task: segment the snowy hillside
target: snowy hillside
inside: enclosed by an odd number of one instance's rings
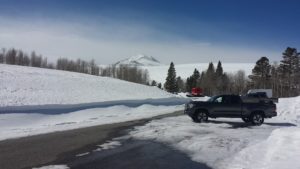
[[[161,64],[158,60],[151,56],[147,56],[142,54],[138,54],[140,55],[133,56],[129,58],[119,61],[116,63],[114,64],[117,65],[122,65],[122,64],[134,66],[161,66],[164,64]]]
[[[0,88],[0,107],[10,106],[31,105],[58,104],[69,104],[86,103],[107,101],[120,100],[156,98],[162,98],[171,97],[174,96],[157,88],[128,82],[106,77],[101,77],[64,71],[27,67],[0,64],[0,81],[1,79]]]
[[[177,75],[177,76],[181,76],[181,77],[186,79],[187,77],[191,76],[195,68],[197,68],[201,73],[201,71],[205,71],[208,67],[208,63],[203,63],[183,64],[176,64],[175,62],[175,67]],[[150,79],[153,80],[164,83],[167,75],[167,71],[169,67],[169,65],[163,65],[159,66],[142,66],[149,71]],[[222,63],[223,68],[224,72],[231,73],[233,73],[239,70],[244,70],[246,75],[249,75],[254,67],[255,63]],[[216,62],[215,64],[214,62],[215,67],[217,66]]]

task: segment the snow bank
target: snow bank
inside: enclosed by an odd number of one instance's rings
[[[145,99],[152,98],[152,99],[173,97],[175,96],[157,88],[128,82],[106,77],[101,77],[71,72],[46,69],[0,64],[0,81],[1,79],[0,88],[0,107],[10,106],[33,105],[58,104],[73,104],[99,102],[120,100]]]
[[[231,169],[242,169],[240,168],[247,169],[283,169],[300,168],[300,160],[299,162],[300,154],[300,149],[299,151],[300,143],[300,127],[293,127],[289,128],[276,129],[272,132],[269,138],[255,145],[246,148],[239,152],[231,162],[231,163],[226,166],[226,168]]]
[[[50,114],[52,115],[44,114],[13,113],[9,114],[0,114],[0,140],[12,138],[29,136],[39,134],[73,129],[86,127],[107,124],[122,122],[140,119],[147,118],[159,115],[170,113],[181,110],[182,112],[183,106],[163,106],[143,105],[135,108],[124,106],[114,106],[106,108],[100,108],[90,109],[73,112],[66,114]]]
[[[296,97],[290,98],[280,98],[278,103],[277,106],[278,117],[276,117],[276,119],[281,121],[285,121],[298,124],[300,125],[300,96]]]
[[[129,107],[137,107],[146,104],[156,106],[164,105],[165,106],[178,105],[182,105],[190,100],[190,99],[181,98],[177,97],[174,97],[170,98],[153,99],[137,100],[127,100],[113,101],[99,102],[93,103],[77,104],[49,105],[41,105],[35,106],[37,105],[16,106],[0,107],[0,114],[19,113],[28,113],[49,114],[53,114],[51,115],[57,114],[70,113],[75,111],[86,110],[84,109],[104,108],[108,107],[121,105]]]

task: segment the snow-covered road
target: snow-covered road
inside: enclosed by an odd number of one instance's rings
[[[300,97],[292,98],[280,99],[278,106],[278,117],[270,119],[266,119],[262,126],[253,126],[249,124],[245,124],[241,119],[211,119],[209,123],[193,123],[188,116],[172,117],[153,121],[143,126],[137,127],[130,134],[133,138],[143,140],[151,140],[165,143],[189,155],[191,159],[198,162],[205,163],[209,166],[216,169],[281,169],[300,168],[300,163],[299,159],[300,155],[300,129],[299,125],[300,115]]]
[[[255,126],[247,125],[239,119],[222,119],[212,120],[208,123],[193,123],[188,116],[181,116],[177,117],[172,117],[159,120],[155,120],[142,127],[138,127],[129,134],[136,139],[151,140],[165,143],[170,145],[181,151],[186,153],[190,156],[192,160],[206,164],[214,168],[226,168],[230,169],[237,168],[264,168],[275,159],[277,159],[277,166],[282,166],[278,168],[283,168],[285,161],[280,162],[279,160],[281,156],[277,151],[279,150],[287,155],[291,162],[300,167],[296,157],[299,157],[299,150],[295,149],[300,146],[300,141],[299,137],[300,131],[298,127],[291,123],[286,123],[272,122],[272,120],[267,120],[267,122],[261,126]],[[295,151],[290,151],[293,146]],[[284,145],[289,143],[288,147]],[[261,155],[258,158],[257,154]],[[288,140],[294,140],[291,142]]]

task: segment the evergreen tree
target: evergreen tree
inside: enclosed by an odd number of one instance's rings
[[[190,92],[192,89],[192,88],[197,87],[201,86],[200,85],[199,83],[200,79],[200,74],[198,70],[196,69],[195,68],[193,74],[189,77],[187,78],[186,85],[186,91]]]
[[[217,65],[216,74],[217,77],[221,77],[223,74],[223,70],[221,61],[219,61]]]
[[[188,77],[186,81],[186,90],[187,92],[191,92],[191,90],[193,86],[192,78],[190,77]]]
[[[221,61],[219,61],[217,66],[216,73],[216,84],[217,94],[221,94],[223,91],[223,70]]]
[[[271,66],[267,57],[261,57],[256,63],[255,67],[252,70],[252,75],[249,76],[253,84],[253,87],[256,88],[269,88],[270,86],[270,85],[269,81],[271,76],[270,75]]]
[[[14,65],[16,63],[17,57],[17,51],[13,48],[9,50],[8,50],[6,54],[6,64],[9,64]]]
[[[206,91],[208,95],[214,95],[216,92],[216,81],[215,70],[214,66],[212,62],[211,63],[210,61],[209,66],[205,74],[205,79],[204,77]]]
[[[5,57],[4,53],[0,53],[0,63],[4,63],[4,55]]]
[[[152,80],[151,85],[152,86],[157,86],[157,82],[154,80]]]
[[[184,92],[185,91],[185,87],[184,82],[179,75],[176,79],[177,86],[178,88],[178,92]]]
[[[198,87],[199,87],[199,83],[200,75],[199,71],[196,69],[195,68],[193,74],[190,78],[191,82],[191,88]]]
[[[161,89],[162,89],[162,84],[160,83],[158,83],[157,87]]]
[[[288,47],[283,54],[283,60],[281,60],[280,67],[279,66],[280,72],[286,83],[285,85],[284,85],[287,91],[288,92],[284,95],[287,96],[292,96],[295,94],[293,90],[298,88],[299,84],[296,83],[300,81],[299,80],[298,78],[300,73],[299,62],[299,60],[300,54],[298,53],[296,48],[292,48]]]
[[[23,51],[20,50],[18,51],[17,60],[15,64],[18,65],[24,65],[23,61],[24,63],[24,55]]]
[[[174,65],[173,61],[172,63],[171,61],[170,67],[169,67],[167,76],[166,81],[164,85],[165,90],[171,93],[175,93],[179,91],[178,90],[176,79],[176,71]]]

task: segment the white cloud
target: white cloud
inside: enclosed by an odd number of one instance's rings
[[[189,39],[152,28],[146,26],[141,24],[130,23],[125,21],[116,21],[105,19],[100,19],[98,24],[89,24],[92,22],[80,23],[52,20],[24,20],[8,18],[0,18],[0,22],[5,24],[1,24],[0,29],[0,47],[4,47],[8,48],[13,47],[24,50],[29,52],[33,50],[46,56],[51,60],[62,57],[89,59],[94,58],[100,64],[106,64],[115,62],[126,57],[140,53],[151,55],[166,63],[173,61],[177,63],[202,62],[216,61],[221,60],[224,62],[253,62],[262,56],[267,56],[275,58],[281,52],[264,51],[255,49],[244,49],[218,45],[211,42],[201,42]]]

